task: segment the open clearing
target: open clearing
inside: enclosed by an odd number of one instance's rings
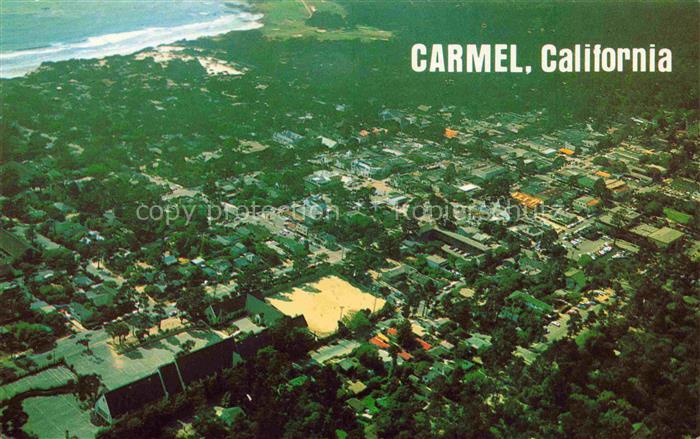
[[[337,323],[341,316],[341,307],[343,316],[362,309],[379,310],[384,305],[385,301],[359,289],[348,282],[336,276],[329,276],[312,283],[308,283],[289,292],[283,292],[267,299],[269,303],[286,315],[293,316],[303,314],[312,332],[319,336],[325,336],[337,331]]]
[[[263,20],[266,25],[259,29],[267,39],[314,38],[323,41],[354,40],[364,41],[389,40],[393,34],[390,32],[366,26],[357,26],[352,28],[322,29],[309,25],[307,21],[314,12],[326,12],[340,15],[344,17],[348,14],[343,7],[335,2],[310,0],[299,1],[285,0],[263,0],[255,3],[255,8],[264,14]]]

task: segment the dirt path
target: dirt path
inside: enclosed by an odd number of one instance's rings
[[[314,10],[313,8],[309,6],[305,0],[299,0],[302,4],[306,10],[309,15],[309,19],[313,14]]]

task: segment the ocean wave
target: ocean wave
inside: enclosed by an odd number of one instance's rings
[[[209,21],[199,22],[172,27],[151,27],[138,30],[115,33],[91,37],[77,43],[56,43],[48,47],[0,53],[0,77],[9,78],[21,76],[38,68],[43,62],[101,58],[114,55],[127,55],[148,47],[154,47],[183,40],[192,40],[206,36],[211,36],[228,32],[254,29],[262,26],[260,20],[263,15],[240,11],[234,14],[228,14]]]

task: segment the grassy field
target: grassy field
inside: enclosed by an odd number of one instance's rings
[[[345,12],[343,7],[331,1],[323,0],[260,0],[252,4],[265,15],[263,21],[265,25],[261,30],[266,37],[272,39],[282,39],[310,37],[320,40],[358,40],[362,41],[381,40],[387,40],[393,35],[389,32],[370,27],[359,27],[344,29],[322,29],[308,25],[306,21],[313,13],[322,11],[335,13],[344,16]]]
[[[688,224],[692,217],[687,214],[671,208],[664,208],[663,211],[665,216],[669,219],[675,222],[682,224]]]

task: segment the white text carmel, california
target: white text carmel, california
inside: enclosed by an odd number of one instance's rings
[[[656,48],[655,44],[640,48],[619,48],[605,47],[599,44],[577,44],[572,47],[560,48],[552,44],[544,44],[540,50],[540,70],[545,73],[629,72],[656,72],[665,73],[672,72],[672,50],[667,48]],[[427,72],[452,73],[521,73],[530,74],[533,66],[518,64],[518,46],[514,44],[437,44],[429,45],[418,43],[411,46],[411,66],[413,71],[419,73]]]

